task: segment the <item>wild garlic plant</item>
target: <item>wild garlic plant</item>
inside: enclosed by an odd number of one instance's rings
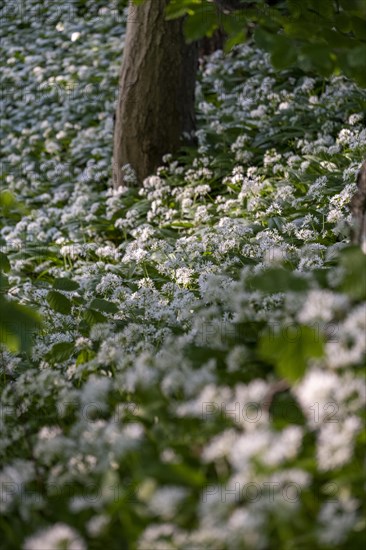
[[[42,550],[99,548],[174,549],[361,548],[365,530],[362,496],[365,480],[363,420],[366,397],[364,383],[366,310],[364,285],[365,265],[363,252],[348,245],[351,220],[349,202],[356,189],[356,176],[366,152],[366,93],[341,76],[325,81],[296,70],[274,72],[267,55],[250,43],[226,55],[216,51],[203,65],[197,86],[198,148],[166,156],[156,174],[146,179],[141,189],[134,186],[112,190],[110,163],[115,99],[126,17],[119,5],[101,0],[55,2],[27,0],[3,12],[2,44],[3,133],[1,245],[12,267],[7,274],[9,298],[37,308],[44,321],[28,355],[1,349],[0,522],[4,549]],[[127,165],[125,170],[133,185],[135,175]]]

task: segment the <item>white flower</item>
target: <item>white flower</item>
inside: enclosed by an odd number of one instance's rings
[[[310,368],[299,384],[294,388],[294,392],[299,402],[311,428],[318,428],[323,423],[335,423],[339,422],[351,413],[355,413],[360,411],[366,402],[366,389],[360,382],[359,378],[351,373],[346,373],[340,377],[336,372],[317,368]]]
[[[233,445],[238,438],[238,433],[233,430],[226,430],[215,437],[204,450],[202,454],[202,457],[205,462],[210,462],[219,459],[228,455]]]
[[[41,441],[42,439],[47,440],[49,440],[54,438],[58,436],[62,433],[61,428],[58,426],[53,426],[51,427],[45,426],[43,427],[42,427],[38,434],[38,437]]]
[[[337,326],[336,338],[326,344],[326,354],[329,365],[333,368],[341,368],[348,365],[361,364],[366,353],[366,340],[365,336],[366,330],[366,304],[360,304],[350,313],[345,321]]]
[[[168,486],[166,487],[162,487],[156,490],[149,501],[148,506],[151,512],[155,515],[161,516],[164,520],[173,519],[177,511],[178,506],[187,495],[187,489],[177,486]]]
[[[56,523],[56,524],[44,530],[38,532],[25,540],[24,547],[23,545],[24,550],[86,550],[86,545],[78,533],[74,529],[67,525],[62,523]]]
[[[91,537],[98,537],[108,525],[110,520],[109,520],[108,516],[104,515],[96,515],[98,516],[93,516],[88,522],[86,526],[88,533]]]
[[[317,443],[317,458],[318,466],[321,471],[326,471],[333,470],[342,466],[352,459],[355,438],[362,428],[362,424],[360,418],[354,416],[350,416],[343,421],[337,421],[321,425],[320,431]]]
[[[228,368],[228,372],[232,372],[239,371],[244,367],[245,363],[249,356],[249,352],[248,348],[243,345],[238,345],[233,348],[227,356],[226,361]]]
[[[242,508],[237,508],[231,515],[228,522],[228,525],[230,536],[237,545],[244,543],[246,548],[263,548],[264,538],[264,524],[265,520],[264,516],[253,510]]]
[[[354,125],[363,120],[364,116],[364,114],[362,113],[355,113],[349,116],[348,122],[350,125]]]
[[[312,90],[315,84],[315,79],[307,77],[305,77],[302,84],[301,85],[300,89],[305,92]]]
[[[319,513],[318,518],[319,526],[318,531],[320,541],[324,544],[333,547],[337,546],[345,541],[350,531],[353,530],[357,520],[357,508],[359,507],[359,503],[355,499],[349,498],[342,498],[336,501],[328,501],[323,504]]]
[[[280,104],[278,108],[279,111],[288,110],[290,107],[290,103],[288,102],[284,102],[280,103]]]
[[[274,246],[264,251],[264,254],[263,259],[266,264],[266,265],[273,266],[280,265],[285,261],[287,257],[287,253],[285,247],[278,246]]]
[[[81,35],[81,33],[79,32],[73,32],[71,36],[71,40],[72,42],[76,42],[79,38]]]
[[[247,467],[250,460],[255,457],[266,465],[277,466],[287,460],[295,458],[300,448],[303,434],[302,429],[298,426],[290,426],[278,434],[272,433],[266,429],[252,431],[239,437],[233,446],[230,452],[230,460],[234,467],[239,471]]]
[[[267,450],[261,458],[264,464],[275,466],[287,460],[295,458],[301,446],[303,434],[302,428],[298,426],[289,426],[282,431],[279,435],[279,437],[274,436],[271,444]]]
[[[190,268],[183,267],[178,269],[177,269],[175,274],[176,280],[178,284],[187,285],[190,283],[194,274],[194,270]]]
[[[116,248],[110,245],[105,245],[105,246],[97,248],[96,251],[96,255],[103,258],[111,258],[115,260],[119,260],[120,254]]]
[[[337,143],[344,145],[348,144],[350,141],[352,137],[352,133],[351,130],[344,128],[338,133]]]
[[[299,322],[305,324],[310,324],[316,321],[320,321],[329,322],[340,313],[344,312],[349,304],[348,298],[344,295],[334,293],[328,290],[322,289],[324,290],[313,290],[308,292],[305,303],[299,312],[298,317]]]
[[[172,550],[172,546],[170,542],[169,543],[169,538],[180,533],[179,529],[172,523],[153,523],[146,528],[143,533],[139,541],[137,546],[138,550],[143,550],[155,548],[161,550]]]
[[[106,402],[111,385],[111,380],[106,377],[98,377],[92,374],[89,378],[84,386],[83,386],[80,398],[81,398],[81,403],[85,411],[89,410],[91,411],[96,410],[100,411],[105,410],[107,406]]]

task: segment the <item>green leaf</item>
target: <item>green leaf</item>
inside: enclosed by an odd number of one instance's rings
[[[20,338],[16,333],[11,331],[5,326],[0,321],[0,342],[7,347],[10,352],[16,353],[20,350],[21,346]]]
[[[172,480],[176,479],[180,482],[192,487],[196,487],[200,488],[204,486],[205,480],[203,473],[196,468],[191,467],[187,464],[180,463],[173,463],[169,465],[169,469],[172,475]]]
[[[275,216],[273,217],[268,219],[268,224],[269,228],[273,229],[273,228],[281,230],[284,222],[284,219],[277,216]]]
[[[191,222],[186,221],[182,220],[181,221],[177,220],[176,220],[165,226],[163,227],[186,228],[190,228],[194,227],[194,224]]]
[[[351,20],[352,24],[352,29],[357,39],[362,40],[366,40],[366,19],[354,16]]]
[[[366,5],[364,0],[339,0],[341,5],[345,12],[357,15],[361,17],[366,15]]]
[[[365,45],[361,45],[358,47],[348,52],[347,57],[348,58],[348,62],[351,68],[359,68],[363,67],[364,68],[366,64],[366,43]]]
[[[216,9],[214,5],[206,4],[201,4],[195,9],[194,13],[185,19],[184,24],[184,33],[186,38],[189,43],[199,39],[205,36],[211,36],[218,27],[218,19]]]
[[[74,351],[75,347],[74,342],[60,342],[55,344],[54,344],[50,351],[46,355],[47,360],[51,361],[62,362],[70,358]]]
[[[56,278],[53,284],[53,288],[58,290],[69,291],[73,291],[79,289],[79,284],[76,282],[69,278]]]
[[[292,65],[296,62],[297,56],[296,48],[294,42],[285,36],[281,35],[275,35],[273,43],[271,49],[271,60],[275,68],[279,69],[283,69],[288,67]]]
[[[2,295],[5,295],[9,289],[10,285],[9,284],[8,278],[1,273],[1,270],[0,273],[0,300],[2,299]]]
[[[254,36],[256,44],[261,48],[262,48],[268,51],[271,51],[273,44],[273,34],[261,28],[257,28],[255,31]]]
[[[5,208],[3,209],[7,210],[13,207],[17,206],[17,202],[14,196],[10,191],[6,190],[5,190],[0,193],[0,207]]]
[[[96,298],[91,302],[90,307],[93,309],[108,313],[115,313],[119,310],[118,309],[117,305],[112,302],[106,300],[104,299]]]
[[[224,49],[225,53],[229,53],[236,45],[243,43],[246,39],[246,35],[245,30],[238,31],[240,32],[230,34],[225,42]]]
[[[41,327],[41,320],[38,314],[33,310],[15,302],[6,300],[0,296],[1,317],[0,315],[0,342],[6,345],[12,352],[25,351],[29,351],[33,337],[35,331]]]
[[[308,282],[304,279],[291,273],[290,271],[283,268],[272,268],[258,275],[256,275],[248,279],[248,284],[251,288],[260,290],[264,292],[271,293],[294,291],[298,292],[306,290],[308,287]]]
[[[0,252],[0,270],[2,270],[4,272],[9,272],[10,270],[10,263],[8,257],[2,252]]]
[[[193,15],[198,5],[200,4],[201,0],[171,0],[165,9],[166,20],[171,20],[179,18],[184,16],[188,14]]]
[[[300,67],[305,71],[315,70],[324,76],[329,76],[332,72],[335,66],[334,60],[332,59],[331,50],[326,44],[306,44],[300,49],[299,60]]]
[[[335,15],[335,24],[336,28],[342,32],[343,32],[347,33],[351,31],[352,26],[351,24],[351,20],[348,14],[344,12]]]
[[[359,247],[350,247],[343,250],[341,254],[340,261],[341,265],[344,270],[344,275],[343,280],[340,286],[340,289],[351,296],[354,300],[361,300],[366,299],[366,256]]]
[[[47,295],[46,299],[51,308],[55,311],[59,313],[67,315],[71,313],[72,304],[69,299],[59,292],[51,290]]]
[[[77,357],[76,361],[76,365],[84,364],[85,363],[89,361],[95,356],[95,352],[89,349],[84,349],[82,350],[81,350]]]
[[[294,383],[304,376],[308,362],[310,358],[319,357],[323,356],[323,338],[315,329],[302,325],[290,325],[281,327],[280,332],[274,332],[273,327],[268,327],[268,329],[260,339],[258,351],[260,357],[274,366],[278,376],[285,379],[290,383]]]
[[[106,318],[103,314],[96,310],[90,308],[85,311],[84,316],[85,321],[90,325],[93,325],[99,323],[104,323],[108,321],[107,316]]]
[[[298,18],[302,15],[303,9],[302,11],[302,6],[298,0],[287,0],[287,4],[291,14],[291,19],[294,18]]]
[[[291,424],[303,425],[305,424],[305,420],[303,412],[296,400],[290,392],[286,391],[284,392],[280,392],[274,397],[270,407],[270,413],[273,425],[275,429],[282,429]]]
[[[333,15],[334,13],[333,4],[333,0],[308,0],[309,9],[320,15],[322,17],[327,19],[332,20]]]

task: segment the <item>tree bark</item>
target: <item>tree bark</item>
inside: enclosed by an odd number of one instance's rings
[[[154,173],[161,161],[164,154],[176,151],[182,143],[182,135],[186,135],[187,140],[192,140],[195,123],[194,103],[196,74],[198,61],[198,43],[187,45],[183,33],[183,19],[166,21],[164,11],[169,0],[147,0],[140,5],[130,7],[130,15],[128,23],[119,86],[119,93],[115,121],[113,161],[113,183],[115,188],[128,184],[123,177],[122,167],[128,163],[135,171],[139,185],[148,176]]]
[[[365,160],[359,172],[357,182],[357,190],[351,201],[351,209],[353,217],[353,221],[354,225],[352,229],[352,243],[356,245],[360,245],[365,253],[366,255],[366,162]]]

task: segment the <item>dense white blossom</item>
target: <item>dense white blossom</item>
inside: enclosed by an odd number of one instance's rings
[[[362,421],[366,395],[361,373],[366,351],[366,313],[360,288],[345,265],[333,267],[350,240],[350,202],[355,191],[357,173],[365,155],[364,92],[342,76],[325,80],[271,68],[269,57],[249,42],[229,54],[219,51],[201,63],[197,86],[197,150],[163,157],[161,166],[138,187],[132,167],[124,166],[125,188],[111,189],[113,115],[127,15],[115,1],[41,2],[45,12],[36,13],[38,1],[25,0],[23,18],[34,15],[31,23],[7,9],[2,62],[4,150],[8,163],[3,168],[5,199],[15,200],[0,226],[1,245],[10,262],[8,299],[40,309],[43,326],[34,336],[32,353],[26,356],[2,349],[0,355],[2,403],[0,416],[1,494],[0,508],[19,536],[14,544],[30,550],[107,546],[116,531],[124,545],[125,525],[133,521],[139,550],[269,548],[309,534],[304,544],[323,546],[348,544],[347,536],[360,536],[363,525],[358,503],[361,471]],[[310,347],[322,350],[316,356],[302,357],[303,334],[311,334]],[[264,348],[273,344],[269,336],[279,335],[280,346],[268,357]],[[330,502],[327,482],[341,486]],[[62,304],[51,305],[55,291]],[[289,341],[292,327],[300,339]]]

